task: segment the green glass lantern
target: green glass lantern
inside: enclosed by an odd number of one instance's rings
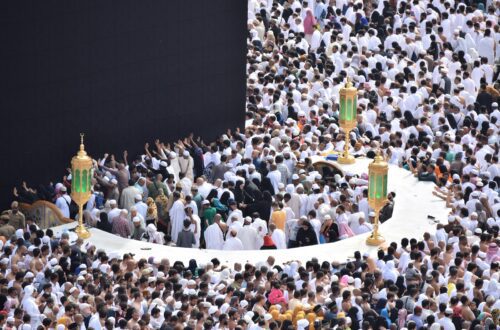
[[[91,181],[93,174],[93,163],[91,158],[86,153],[83,142],[84,134],[80,134],[81,138],[80,150],[78,151],[77,155],[72,158],[71,165],[72,176],[71,197],[75,203],[79,206],[79,212],[78,219],[79,223],[75,231],[79,237],[85,239],[90,237],[90,233],[83,224],[83,205],[91,198]]]
[[[378,232],[379,222],[379,214],[381,209],[383,208],[387,201],[388,168],[388,164],[383,159],[380,155],[377,155],[374,160],[369,166],[369,176],[368,199],[370,207],[374,209],[375,214],[374,227],[372,234],[367,240],[367,244],[372,245],[381,245],[385,240]]]
[[[345,136],[345,142],[344,151],[342,155],[338,158],[338,162],[342,164],[352,164],[355,162],[355,158],[351,155],[349,155],[350,137],[350,131],[356,127],[357,121],[357,90],[352,84],[349,78],[347,78],[347,81],[344,87],[340,89],[339,116],[339,121],[340,127],[344,130]]]

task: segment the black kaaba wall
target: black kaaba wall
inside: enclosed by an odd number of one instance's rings
[[[231,128],[244,125],[246,30],[246,0],[96,0],[34,1],[0,1],[0,138],[1,144],[0,205],[4,206],[9,203],[13,185],[25,180],[31,185],[59,181],[79,145],[79,132],[85,132],[88,152],[95,158],[100,158],[105,151],[119,155],[126,148],[132,155],[142,150],[144,143],[158,138],[168,143],[192,132],[209,140]]]

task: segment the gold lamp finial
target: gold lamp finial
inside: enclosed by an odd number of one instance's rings
[[[85,152],[84,139],[84,133],[80,133],[81,142],[80,146],[80,150],[78,151],[78,155],[79,157],[83,157],[87,155],[86,150]]]
[[[353,86],[351,80],[349,76],[347,76],[347,79],[345,87],[348,88],[354,87]]]

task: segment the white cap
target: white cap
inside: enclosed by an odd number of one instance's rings
[[[203,200],[202,203],[202,205],[206,205],[211,203],[207,200]]]
[[[292,176],[292,180],[298,180],[300,178],[298,174],[293,174]]]
[[[313,190],[317,190],[320,189],[319,185],[317,184],[313,184],[312,187]]]
[[[272,315],[268,313],[267,312],[264,316],[264,320],[267,321],[271,320],[272,319]]]
[[[299,319],[301,320],[297,321],[297,327],[304,329],[309,326],[309,321],[306,319]]]
[[[216,313],[218,309],[217,306],[211,306],[208,311],[209,315],[211,315]]]
[[[221,313],[225,314],[229,308],[231,306],[227,303],[225,303],[219,308],[221,309]]]
[[[133,219],[133,223],[140,223],[141,221],[142,220],[138,217],[134,217]]]
[[[142,195],[140,194],[136,194],[134,198],[136,199],[134,200],[142,200]]]

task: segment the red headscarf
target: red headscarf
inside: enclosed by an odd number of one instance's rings
[[[263,239],[264,239],[263,246],[270,247],[276,246],[275,245],[275,244],[272,239],[270,235],[265,235]]]

